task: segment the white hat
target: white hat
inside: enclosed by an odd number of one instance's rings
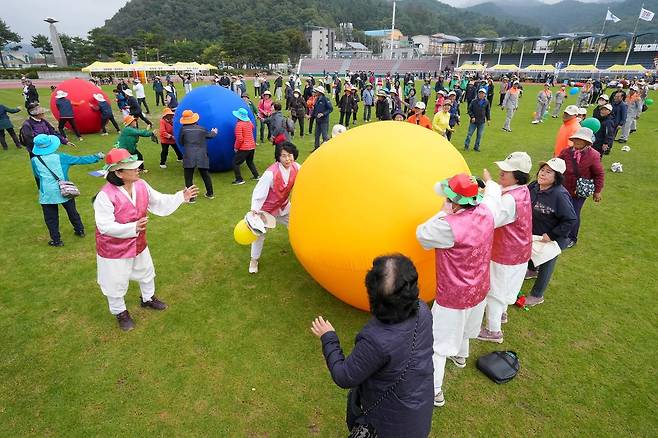
[[[56,95],[56,99],[63,98],[68,96],[68,93],[63,90],[57,90]]]
[[[456,92],[455,91],[451,91],[447,94],[449,95],[447,96],[454,95],[456,96]]]
[[[579,114],[579,107],[575,105],[569,105],[565,108],[564,113],[574,116]]]
[[[532,167],[531,157],[525,152],[512,152],[504,161],[496,161],[495,164],[497,164],[500,169],[507,172],[520,171],[524,173],[529,173]]]
[[[601,94],[598,99],[604,99],[605,101],[609,101],[609,96],[606,94]]]
[[[419,101],[415,104],[414,108],[419,108],[417,109],[425,110],[426,108],[425,102]]]
[[[550,168],[556,172],[563,174],[566,170],[566,164],[564,160],[560,158],[551,158],[550,160],[546,161],[541,161],[538,163],[540,168],[544,166],[544,165],[548,165]]]
[[[581,107],[580,109],[579,107],[578,114],[581,115],[587,115],[587,109],[583,107]]]
[[[293,92],[293,93],[297,93],[301,95],[301,91],[297,88],[295,88]]]
[[[519,81],[518,80],[514,80],[513,83],[513,85],[518,85],[519,83]]]
[[[132,90],[128,89],[126,89],[125,91],[124,89],[124,94],[126,94],[128,96],[133,96],[133,94]]]
[[[104,94],[98,93],[97,94],[93,94],[93,97],[99,102],[104,102],[105,100],[105,99],[103,95]]]
[[[623,88],[623,84],[620,82],[618,82],[616,86],[618,88]]]
[[[332,131],[332,138],[333,138],[347,131],[347,129],[344,125],[338,124],[337,124],[333,126]]]
[[[630,90],[638,92],[636,91],[639,91],[639,88],[635,85],[632,85],[630,88]]]
[[[487,91],[486,89],[482,88],[481,87],[478,91],[478,93],[483,92],[481,93],[486,93]]]
[[[314,87],[313,91],[320,93],[324,95],[325,94],[325,90],[323,86],[319,85],[315,87]]]
[[[600,107],[601,109],[604,108],[610,110],[608,111],[612,111],[613,109],[612,105],[608,103],[609,104],[606,104]]]
[[[439,90],[438,93],[439,94],[444,95],[445,97],[446,93],[444,90]],[[451,91],[451,93],[455,94],[457,93],[455,93]]]
[[[585,127],[581,127],[568,139],[579,139],[592,143],[592,138],[594,135],[593,131],[589,128]]]

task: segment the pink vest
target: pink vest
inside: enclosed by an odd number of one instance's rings
[[[149,201],[148,192],[146,185],[143,181],[139,180],[134,183],[136,200],[135,205],[133,205],[126,195],[120,191],[118,187],[107,182],[100,190],[106,194],[114,206],[115,221],[122,224],[134,222],[141,218],[146,216]],[[117,259],[133,258],[140,254],[147,246],[145,231],[140,232],[137,237],[129,238],[117,238],[102,234],[96,227],[96,246],[98,255],[104,258]]]
[[[289,196],[294,184],[298,171],[297,166],[293,163],[290,168],[290,172],[287,186],[284,182],[280,167],[278,163],[275,163],[267,169],[274,174],[273,184],[261,209],[273,215],[277,215],[289,202]]]
[[[494,231],[494,239],[492,255],[492,261],[504,265],[516,265],[528,262],[530,258],[532,249],[532,209],[529,191],[526,186],[521,186],[504,193],[510,195],[514,198],[516,206],[516,217],[515,221],[502,227],[498,228]]]
[[[454,236],[454,247],[446,249],[436,249],[436,266],[437,288],[435,300],[441,306],[454,309],[465,309],[473,307],[480,303],[486,296],[490,287],[490,263],[494,231],[494,219],[490,209],[481,203],[478,207],[465,210],[461,213],[448,215],[445,219],[450,225]]]

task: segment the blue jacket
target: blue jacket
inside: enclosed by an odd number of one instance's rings
[[[617,127],[623,125],[626,119],[627,115],[627,106],[625,102],[621,101],[621,102],[612,104],[613,109],[612,114],[615,121],[615,126]]]
[[[72,104],[70,100],[66,98],[60,98],[56,100],[56,105],[60,114],[60,118],[74,118],[73,108]]]
[[[4,105],[0,104],[0,129],[5,129],[14,128],[9,118],[8,113],[17,113],[21,110],[17,108],[9,108]]]
[[[544,191],[540,191],[538,182],[534,181],[528,185],[532,207],[532,231],[533,235],[540,235],[547,234],[553,240],[557,241],[561,248],[565,249],[568,242],[568,236],[570,232],[577,220],[575,211],[572,204],[570,195],[566,189],[561,185],[552,187]]]
[[[98,102],[98,105],[101,116],[105,119],[112,117],[113,115],[111,107],[108,102],[104,101],[106,102]]]
[[[363,91],[362,95],[362,99],[365,106],[374,106],[374,92],[372,88],[367,90],[367,88]]]
[[[329,99],[324,95],[320,94],[314,105],[313,111],[310,117],[316,118],[319,120],[323,119],[328,118],[329,114],[333,111],[333,107]],[[323,118],[318,118],[317,115],[321,113],[323,114]]]
[[[154,81],[153,84],[153,88],[154,92],[158,93],[162,93],[164,91],[164,87],[161,81]]]
[[[376,402],[385,391],[396,382],[409,358],[414,327],[417,319],[415,315],[398,324],[385,324],[373,317],[356,336],[355,345],[350,355],[346,359],[343,353],[336,333],[332,331],[322,335],[323,352],[328,367],[335,383],[342,388],[354,388],[360,386],[362,405],[367,408]],[[426,438],[430,433],[433,410],[433,365],[432,361],[433,349],[432,316],[425,302],[420,302],[416,343],[411,364],[406,373],[403,381],[398,384],[393,394],[389,394],[385,399],[366,416],[365,421],[374,426],[380,438],[396,437],[415,438]]]
[[[57,181],[46,167],[35,156],[31,160],[32,167],[34,175],[38,178],[40,183],[39,192],[39,204],[61,204],[70,200],[61,196],[59,185]],[[101,159],[96,155],[78,156],[73,156],[65,154],[52,153],[40,156],[47,166],[53,172],[62,180],[69,180],[68,175],[68,170],[71,165],[88,164],[97,162]]]

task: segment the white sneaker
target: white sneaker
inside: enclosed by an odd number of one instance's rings
[[[101,136],[108,136],[109,135],[106,131],[105,133],[101,133]]]
[[[538,124],[540,122],[538,120],[534,120],[530,123],[534,124]]]
[[[251,260],[249,266],[249,270],[248,272],[252,274],[258,273],[258,261],[256,260]]]
[[[167,165],[165,164],[160,164],[160,168],[165,169],[167,168]]]
[[[436,407],[440,407],[445,405],[445,398],[443,393],[442,390],[435,395],[434,400],[434,406]]]
[[[466,359],[465,357],[453,356],[448,356],[448,359],[455,363],[453,364],[459,368],[465,368],[466,366]]]

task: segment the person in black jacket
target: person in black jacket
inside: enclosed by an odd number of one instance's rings
[[[569,234],[577,221],[577,217],[569,193],[562,184],[566,167],[565,161],[560,158],[553,158],[547,161],[540,161],[536,180],[528,185],[532,207],[532,231],[533,235],[542,237],[541,241],[546,243],[555,241],[563,251],[569,243]],[[532,306],[544,303],[544,294],[556,265],[558,255],[552,259],[536,267],[530,262],[526,278],[537,278],[530,293],[526,298],[526,306]]]
[[[468,106],[468,113],[470,117],[470,122],[467,135],[465,139],[464,150],[469,150],[472,135],[477,128],[477,133],[474,150],[480,152],[480,145],[485,126],[485,121],[488,125],[491,119],[490,114],[490,108],[489,103],[485,96],[486,94],[486,90],[481,88],[478,92],[478,97],[470,102]]]
[[[326,96],[324,87],[320,86],[314,87],[314,92],[316,95],[316,100],[311,113],[308,117],[314,119],[316,124],[315,135],[314,150],[320,146],[320,136],[322,136],[322,142],[325,142],[329,140],[329,122],[330,114],[333,110],[333,107],[330,101]]]
[[[140,105],[137,99],[133,96],[133,92],[129,89],[125,89],[124,93],[126,96],[126,102],[128,106],[129,111],[129,115],[133,116],[136,119],[141,119],[145,121],[149,127],[153,126],[149,119],[146,118],[143,113]]]
[[[300,137],[304,137],[304,121],[306,117],[306,100],[303,98],[299,89],[295,89],[293,93],[293,97],[290,101],[290,113],[293,123],[293,124],[298,122],[300,127]]]
[[[319,315],[312,323],[311,332],[321,339],[323,352],[327,366],[335,383],[342,388],[352,388],[359,391],[361,407],[365,414],[355,419],[351,426],[351,436],[388,438],[392,437],[425,438],[430,434],[433,409],[433,353],[432,316],[426,304],[419,299],[418,274],[411,260],[398,254],[376,258],[365,280],[372,317],[356,337],[355,344],[349,356],[345,357],[338,337],[331,323]]]
[[[384,91],[381,90],[377,92],[376,111],[376,118],[381,121],[382,120],[391,120],[391,115],[390,108],[388,100]]]
[[[610,104],[606,104],[597,108],[599,114],[594,116],[600,121],[601,125],[600,129],[595,134],[595,140],[592,147],[600,153],[601,157],[605,154],[609,154],[613,144],[616,130],[614,117],[612,115],[612,107]]]
[[[343,95],[338,102],[338,106],[340,110],[340,115],[339,124],[349,127],[351,114],[352,115],[354,103],[354,99],[352,95],[352,88],[346,84]]]
[[[159,106],[160,104],[165,105],[164,94],[164,85],[163,85],[160,77],[159,76],[155,76],[153,83],[153,89],[155,94],[156,100],[156,106]]]
[[[99,111],[101,118],[102,136],[107,136],[108,134],[106,128],[107,123],[111,122],[115,129],[118,134],[120,129],[113,115],[111,107],[107,101],[102,93],[92,94],[97,103],[97,106],[90,102],[89,105],[94,111]]]

